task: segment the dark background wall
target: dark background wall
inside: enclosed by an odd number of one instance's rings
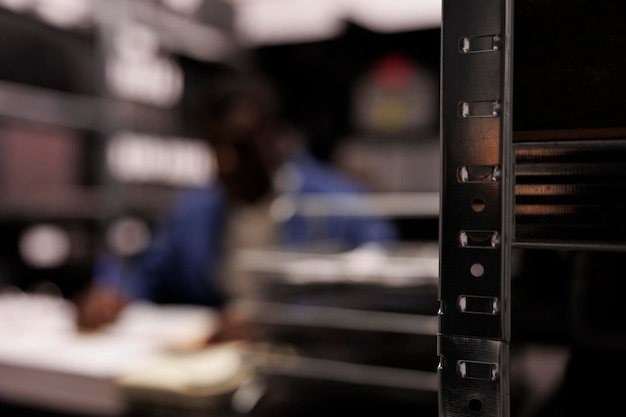
[[[351,95],[355,80],[364,73],[375,60],[386,54],[396,53],[411,57],[438,76],[439,70],[439,45],[440,29],[385,34],[373,32],[354,24],[347,24],[345,31],[337,39],[301,44],[292,44],[256,48],[252,52],[254,64],[259,71],[265,74],[279,86],[288,116],[295,124],[304,128],[308,132],[312,153],[322,159],[328,159],[341,139],[356,129],[351,123]]]

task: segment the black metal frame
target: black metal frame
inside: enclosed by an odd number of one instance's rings
[[[512,90],[512,0],[443,0],[441,104],[442,179],[440,225],[440,315],[438,336],[439,414],[443,416],[458,416],[473,415],[507,417],[509,413],[509,386],[508,363],[510,335],[510,262],[514,225],[513,209]]]

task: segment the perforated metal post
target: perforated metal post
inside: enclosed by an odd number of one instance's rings
[[[510,331],[510,259],[513,230],[513,163],[511,109],[512,81],[512,0],[443,0],[441,104],[442,184],[440,220],[440,312],[438,341],[439,367],[439,416],[486,416],[509,417],[509,387],[508,362]]]

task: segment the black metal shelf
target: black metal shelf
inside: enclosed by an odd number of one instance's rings
[[[440,232],[441,264],[439,350],[440,416],[506,416],[519,411],[510,407],[510,334],[517,334],[510,324],[511,309],[538,317],[553,314],[535,328],[560,327],[551,329],[572,355],[568,360],[565,380],[557,401],[565,416],[574,413],[605,413],[617,406],[617,386],[597,383],[609,379],[593,359],[623,354],[623,329],[621,264],[626,245],[624,219],[626,179],[623,171],[626,133],[622,115],[626,85],[619,73],[625,62],[621,52],[626,46],[626,31],[621,23],[626,16],[626,7],[617,3],[600,7],[592,1],[539,3],[534,1],[484,0],[470,1],[444,0],[442,51],[442,190]],[[522,264],[523,275],[516,277],[515,289],[524,291],[511,293],[512,248],[523,254],[541,253],[562,267]],[[618,361],[607,359],[610,370]],[[529,342],[523,335],[514,342]]]

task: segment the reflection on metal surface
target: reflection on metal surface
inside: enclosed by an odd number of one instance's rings
[[[457,362],[459,373],[462,378],[478,379],[489,380],[496,380],[498,376],[498,363],[489,363],[473,361],[468,361],[462,360]]]
[[[487,248],[494,249],[500,247],[500,234],[496,231],[473,231],[463,230],[459,232],[458,242],[460,247],[465,248]]]
[[[473,101],[475,102],[462,101],[459,105],[459,116],[463,118],[471,118],[494,117],[499,117],[501,110],[501,105],[500,100],[494,100],[492,101]]]
[[[475,198],[472,202],[472,210],[475,212],[480,212],[484,210],[486,206],[485,201],[479,198]]]
[[[437,392],[437,374],[433,372],[364,365],[338,361],[301,357],[297,356],[255,351],[249,355],[252,362],[265,374],[283,375],[332,381],[344,382],[353,384],[379,386],[434,392]]]
[[[440,401],[440,416],[461,416],[474,415],[479,410],[481,416],[496,417],[507,415],[505,411],[508,406],[508,367],[497,364],[508,364],[508,353],[507,344],[502,341],[455,336],[448,336],[440,335],[439,339],[438,352],[440,356],[440,364],[438,368],[440,385],[440,399],[450,399],[450,401]]]
[[[513,132],[513,140],[516,142],[523,142],[530,141],[534,142],[541,141],[567,140],[590,139],[595,141],[605,139],[618,139],[626,137],[626,128],[620,127],[596,128],[577,128],[573,129],[559,129],[537,130],[517,130]]]
[[[457,181],[463,183],[486,182],[498,182],[501,178],[501,170],[499,166],[495,165],[479,165],[475,166],[462,166],[457,169]]]
[[[497,297],[475,296],[469,296],[463,295],[459,297],[458,304],[460,311],[464,313],[477,314],[486,314],[493,315],[499,312],[499,301]]]
[[[579,194],[584,188],[584,186],[575,184],[517,184],[515,188],[517,196],[555,196],[559,195],[564,196]]]
[[[593,247],[626,246],[626,218],[624,214],[626,207],[626,139],[617,139],[538,141],[532,143],[527,135],[526,142],[515,144],[515,220],[516,224],[515,245],[532,243],[555,247]],[[561,140],[563,132],[559,131],[555,133]],[[548,133],[542,132],[544,139]]]
[[[545,215],[558,216],[571,214],[575,214],[580,207],[574,206],[550,205],[516,205],[515,210],[516,215]]]
[[[462,53],[470,53],[491,52],[499,50],[501,46],[502,38],[498,33],[493,35],[473,36],[469,37],[469,36],[461,38],[459,43],[459,47]]]

